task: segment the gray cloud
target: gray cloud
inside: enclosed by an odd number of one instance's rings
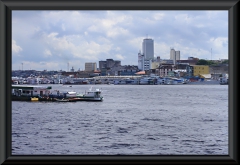
[[[76,69],[80,68],[84,69],[84,62],[96,62],[110,58],[122,60],[122,64],[137,65],[137,53],[141,50],[142,40],[147,37],[154,39],[155,56],[159,56],[166,59],[170,57],[170,46],[181,51],[181,59],[185,59],[190,56],[194,56],[205,59],[210,59],[210,55],[211,47],[214,53],[212,58],[217,59],[223,59],[228,58],[228,11],[12,11],[12,38],[14,42],[13,49],[13,60],[12,69],[19,69],[19,66],[23,61],[30,66],[32,62],[32,69],[41,70],[45,69],[52,70],[67,69],[67,62]]]

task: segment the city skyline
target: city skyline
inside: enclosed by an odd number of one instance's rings
[[[200,59],[228,59],[228,11],[12,11],[12,70],[16,70],[20,69],[27,70],[31,69],[38,70],[66,70],[73,67],[76,70],[84,70],[86,62],[96,62],[107,59],[121,60],[122,65],[138,65],[138,54],[142,47],[142,43],[145,38],[150,38],[154,40],[154,57],[160,56],[163,59],[170,59],[170,48],[172,47],[176,50],[180,50],[181,54],[181,59],[186,59],[189,57],[197,57]]]

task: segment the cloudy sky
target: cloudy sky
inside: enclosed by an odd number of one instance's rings
[[[88,11],[22,11],[12,10],[12,70],[18,70],[20,69],[27,70],[31,69],[40,71],[45,70],[66,70],[73,68],[76,70],[84,70],[85,62],[97,62],[98,67],[98,61],[108,59],[121,60],[121,65],[138,65],[138,60],[137,56],[142,47],[142,42],[144,38],[152,38],[154,41],[154,57],[160,56],[161,59],[170,59],[170,47],[180,51],[181,59],[183,60],[189,57],[196,57],[202,59],[228,59],[228,11],[168,11],[152,11]]]

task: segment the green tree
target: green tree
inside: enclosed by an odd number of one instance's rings
[[[208,61],[208,65],[212,65],[216,64],[216,63],[210,60]]]
[[[228,60],[225,60],[221,63],[224,64],[228,64]]]
[[[208,65],[208,61],[203,59],[202,59],[198,60],[199,61],[195,64],[198,65]]]
[[[201,59],[195,64],[198,65],[214,65],[217,64],[213,61],[211,60],[207,60]]]

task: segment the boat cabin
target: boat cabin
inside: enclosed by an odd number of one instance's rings
[[[18,85],[12,85],[12,95],[19,96],[40,96],[38,95],[42,96],[47,95],[51,92],[49,91],[53,88],[50,86],[34,86]]]
[[[97,98],[101,97],[101,91],[98,89],[95,90],[97,91],[89,91],[83,95],[85,96],[83,97],[88,97]]]

